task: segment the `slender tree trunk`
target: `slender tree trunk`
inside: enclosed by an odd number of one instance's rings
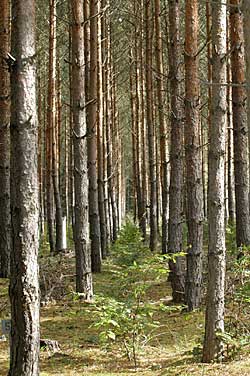
[[[226,43],[227,34],[226,31],[226,6],[221,1],[212,4],[212,81],[213,85],[212,88],[210,140],[209,153],[209,183],[208,187],[209,195],[209,239],[208,262],[208,287],[207,296],[206,319],[205,338],[203,350],[203,362],[209,362],[215,360],[221,360],[223,353],[223,344],[222,339],[218,334],[224,332],[224,294],[225,272],[225,220],[224,179],[225,151],[227,115],[227,90],[226,86],[227,78],[226,61],[225,56],[227,52]]]
[[[171,254],[179,253],[182,249],[183,227],[183,175],[184,165],[183,161],[184,157],[183,143],[184,139],[184,126],[183,122],[184,112],[184,106],[181,97],[181,80],[182,76],[181,57],[180,32],[180,15],[179,2],[175,0],[169,1],[169,67],[171,111],[171,137],[170,160],[170,180],[169,203],[169,235],[168,252]],[[171,280],[173,298],[174,302],[180,302],[184,300],[184,294],[185,280],[183,263],[181,258],[177,258],[176,262],[170,261],[170,282]]]
[[[242,8],[244,19],[244,34],[245,50],[245,54],[246,76],[246,80],[247,88],[246,92],[247,96],[247,120],[248,142],[248,150],[250,149],[250,38],[249,34],[250,28],[250,1],[248,0],[243,0],[242,4]],[[250,167],[250,152],[248,151],[248,158],[249,156],[248,165],[248,170]],[[249,190],[249,194],[250,196],[250,192]],[[250,206],[250,201],[249,204]]]
[[[199,113],[200,93],[198,71],[199,73],[198,48],[198,35],[199,31],[198,12],[198,0],[187,0],[185,4],[185,82],[186,89],[185,106],[186,121],[185,126],[185,140],[186,168],[187,214],[188,236],[187,271],[186,282],[186,303],[189,310],[197,308],[200,304],[201,294],[202,272],[203,236],[203,200],[202,177],[202,163],[200,141],[200,117]]]
[[[98,76],[97,80],[98,92],[98,117],[97,132],[98,164],[98,204],[100,220],[101,247],[102,256],[104,259],[107,255],[107,231],[105,211],[104,186],[103,156],[103,139],[104,127],[103,122],[104,118],[103,95],[103,87],[102,50],[102,39],[101,16],[101,4],[102,3],[98,2],[98,18],[97,22],[98,36],[98,48],[97,52],[98,68]]]
[[[92,263],[92,270],[95,272],[101,272],[101,251],[100,228],[98,202],[97,166],[97,91],[97,22],[98,0],[90,0],[90,52],[89,83],[88,87],[89,95],[88,119],[87,117],[88,125],[88,163],[89,185],[89,211],[90,231]]]
[[[163,95],[164,91],[163,82],[163,67],[162,46],[162,42],[161,19],[160,15],[161,13],[160,0],[155,0],[155,32],[156,48],[155,46],[157,77],[156,75],[157,90],[158,108],[160,139],[161,168],[161,176],[162,198],[162,252],[163,254],[167,252],[167,242],[168,238],[167,234],[168,230],[168,180],[167,161],[166,144],[167,135],[166,124],[166,120],[164,114],[164,104]]]
[[[135,92],[133,76],[134,68],[133,51],[131,48],[130,57],[130,71],[129,75],[130,79],[130,98],[131,120],[131,129],[132,147],[133,181],[133,186],[134,208],[134,222],[136,222],[139,213],[138,212],[138,189],[139,191],[138,182],[138,167],[137,158],[138,156],[136,147],[137,145],[136,140],[137,136],[136,131],[136,120],[137,122],[136,113],[136,105],[137,107]]]
[[[141,146],[141,179],[142,189],[141,196],[142,214],[140,226],[141,228],[144,240],[146,239],[147,211],[146,207],[147,199],[147,178],[146,157],[147,149],[145,133],[145,110],[144,106],[145,102],[144,97],[144,77],[143,54],[143,38],[144,34],[143,25],[143,0],[140,1],[139,25],[138,58],[138,68],[139,72],[138,77],[138,83],[139,87],[138,91],[139,107],[140,134]]]
[[[151,0],[144,0],[145,22],[145,28],[146,50],[145,59],[146,65],[145,69],[146,73],[146,102],[147,124],[148,139],[149,157],[150,201],[150,248],[152,252],[156,249],[157,241],[157,207],[156,174],[156,162],[155,139],[155,127],[153,121],[153,96],[152,73],[152,5]]]
[[[63,240],[63,223],[61,201],[59,187],[58,167],[57,162],[58,158],[57,151],[57,143],[58,139],[57,134],[57,125],[56,118],[57,120],[56,97],[56,0],[50,0],[50,39],[49,43],[50,47],[50,51],[49,64],[50,64],[49,71],[48,99],[48,126],[49,126],[52,138],[52,181],[53,185],[56,214],[56,239],[55,250],[58,252],[62,251],[64,247]]]
[[[248,245],[250,244],[250,225],[249,202],[249,182],[248,159],[247,151],[248,143],[247,117],[246,102],[246,90],[244,86],[245,82],[244,40],[243,31],[243,19],[239,0],[232,0],[232,5],[236,5],[234,7],[230,7],[230,20],[231,48],[232,52],[231,57],[232,83],[235,84],[232,88],[232,102],[233,118],[234,140],[234,161],[235,185],[236,207],[236,238],[237,246]]]
[[[228,167],[227,171],[228,177],[228,205],[229,223],[231,224],[235,223],[235,202],[234,179],[234,173],[233,154],[234,156],[233,147],[233,132],[232,109],[232,87],[229,85],[227,88],[227,125],[228,133],[227,131],[228,138],[227,157]],[[229,58],[227,62],[227,84],[231,84],[232,80],[231,67],[231,58]],[[227,15],[227,54],[231,50],[230,37],[229,18]]]
[[[37,154],[38,132],[36,99],[35,40],[35,0],[24,1],[20,0],[12,0],[12,55],[16,60],[12,67],[11,88],[12,103],[11,112],[11,207],[13,238],[13,248],[11,254],[11,275],[10,286],[11,318],[12,325],[11,334],[10,365],[9,376],[33,376],[39,374],[39,350],[40,346],[39,335],[39,293],[38,270],[38,250],[39,246],[38,233],[39,209],[38,181],[37,166]]]
[[[75,203],[75,216],[74,235],[76,259],[76,291],[82,293],[85,300],[91,300],[93,295],[91,264],[91,253],[89,245],[88,212],[88,185],[87,162],[87,140],[86,136],[87,128],[86,122],[85,91],[85,84],[84,79],[85,75],[84,60],[84,45],[83,22],[83,9],[82,2],[78,0],[71,0],[72,10],[72,59],[73,63],[72,68],[72,91],[73,113],[73,119],[74,163],[74,175]]]
[[[10,11],[9,0],[5,0],[0,2],[0,23],[1,27],[0,32],[0,46],[1,50],[0,57],[0,209],[0,271],[0,278],[7,278],[9,274],[9,262],[11,245],[10,212],[10,136],[9,132],[10,94],[9,69],[7,62],[9,50],[9,23]]]
[[[56,19],[54,15],[55,4],[54,0],[50,0],[50,24],[49,47],[49,75],[48,90],[47,113],[46,143],[46,163],[47,175],[46,179],[47,197],[47,221],[50,249],[51,252],[54,252],[56,248],[54,238],[54,222],[53,199],[53,181],[52,177],[53,163],[52,161],[53,157],[52,145],[53,141],[53,120],[55,115],[54,111],[55,111],[54,105],[55,99],[53,96],[55,75],[55,54],[56,50],[55,48],[54,31],[56,23]]]
[[[104,17],[102,17],[102,32],[103,36],[102,41],[103,49],[102,47],[103,71],[103,89],[102,87],[103,95],[103,106],[104,110],[103,115],[103,166],[104,191],[105,213],[106,222],[107,244],[109,244],[111,239],[111,228],[110,221],[111,223],[111,218],[109,214],[109,204],[108,181],[107,162],[108,162],[107,139],[108,115],[108,55],[108,49],[109,43],[107,29],[108,31],[109,15],[109,10],[105,12]],[[102,0],[102,8],[105,8],[106,4],[106,0]],[[109,7],[109,0],[107,0],[107,7]]]

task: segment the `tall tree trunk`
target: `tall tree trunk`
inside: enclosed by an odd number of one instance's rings
[[[181,81],[182,77],[181,58],[180,31],[180,15],[179,2],[176,0],[171,0],[169,3],[169,68],[171,107],[171,137],[170,160],[170,180],[169,203],[169,233],[168,252],[171,254],[179,253],[182,249],[183,227],[183,178],[184,162],[183,164],[184,152],[183,144],[184,138],[184,126],[183,122],[184,112],[184,107],[181,98]],[[173,298],[174,302],[180,302],[184,300],[184,295],[185,279],[182,259],[177,257],[176,262],[170,261],[170,282],[171,280]]]
[[[88,212],[88,185],[87,162],[87,140],[86,136],[87,128],[86,122],[85,91],[85,84],[84,79],[85,75],[84,62],[84,45],[83,22],[83,5],[81,1],[77,0],[71,0],[72,10],[72,59],[73,63],[72,68],[72,91],[73,113],[73,121],[74,163],[75,214],[74,236],[76,259],[76,291],[82,293],[85,300],[91,300],[93,295],[91,264],[91,253],[89,245]]]
[[[50,24],[49,47],[49,63],[48,72],[49,76],[48,89],[47,112],[46,144],[46,166],[47,174],[46,178],[47,200],[47,223],[49,239],[50,247],[50,251],[53,252],[55,251],[54,231],[54,221],[53,198],[53,181],[52,177],[53,161],[52,163],[53,155],[52,147],[53,139],[53,119],[55,115],[54,111],[55,111],[54,105],[55,99],[53,96],[54,87],[55,83],[55,55],[56,51],[54,37],[54,31],[56,23],[56,19],[54,13],[55,4],[54,0],[50,0],[49,8],[50,14]]]
[[[0,227],[1,231],[0,238],[0,278],[7,278],[9,271],[9,262],[11,245],[10,212],[10,176],[9,178],[10,170],[10,138],[9,129],[10,95],[9,68],[7,63],[9,50],[9,23],[10,11],[9,0],[5,0],[0,2],[0,23],[1,27],[0,32],[0,46],[1,50],[0,59],[0,209]]]
[[[150,248],[152,252],[156,249],[157,241],[157,207],[156,172],[156,162],[155,139],[155,126],[153,122],[153,96],[152,73],[152,21],[152,4],[151,0],[144,0],[145,22],[145,30],[146,48],[145,59],[146,65],[145,69],[146,73],[146,102],[147,124],[148,141],[149,155],[149,168],[150,190]]]
[[[62,251],[64,247],[63,236],[63,225],[62,210],[59,186],[58,167],[57,162],[58,158],[57,147],[58,143],[57,130],[57,117],[56,98],[57,100],[56,91],[56,24],[56,0],[50,0],[50,31],[49,42],[50,48],[49,65],[50,63],[49,72],[48,99],[48,126],[49,126],[52,138],[52,179],[53,185],[56,214],[56,239],[55,250],[58,252]]]
[[[232,109],[232,87],[228,84],[227,91],[227,128],[228,130],[227,135],[228,139],[227,140],[228,144],[227,151],[227,157],[228,167],[227,171],[228,179],[228,205],[229,223],[234,225],[235,221],[235,201],[234,178],[234,173],[233,154],[234,156],[233,147],[233,132]],[[229,20],[229,16],[227,16],[227,54],[231,50]],[[227,83],[232,83],[231,64],[231,58],[229,58],[227,62]]]
[[[163,83],[163,66],[162,45],[162,41],[161,20],[160,15],[161,13],[160,0],[155,0],[155,37],[156,45],[155,49],[156,59],[156,68],[157,70],[156,75],[157,90],[158,108],[160,139],[161,168],[161,176],[162,198],[162,252],[163,254],[167,252],[168,228],[168,182],[167,159],[167,137],[166,120],[164,114],[164,107],[163,94],[164,90]]]
[[[103,87],[103,74],[102,63],[103,65],[102,56],[102,39],[101,16],[101,4],[99,0],[98,5],[98,18],[97,23],[98,37],[97,35],[98,43],[97,55],[98,67],[98,76],[97,80],[98,94],[98,115],[97,130],[98,172],[98,203],[100,222],[101,246],[102,257],[105,258],[107,255],[107,230],[105,211],[104,186],[103,156],[103,140],[104,126],[103,122],[104,118]]]
[[[250,38],[249,34],[250,26],[250,1],[248,0],[243,0],[242,4],[242,8],[244,19],[244,34],[245,50],[245,54],[246,76],[246,80],[247,88],[246,92],[247,96],[247,121],[248,143],[248,150],[250,149]],[[248,158],[249,156],[248,165],[248,170],[250,167],[250,152],[248,151]],[[250,192],[249,190],[249,194],[250,196]],[[250,201],[249,204],[250,206]]]
[[[88,163],[89,185],[89,211],[90,233],[91,244],[92,266],[92,270],[95,272],[101,272],[101,252],[100,229],[98,201],[97,167],[97,112],[97,22],[98,0],[90,0],[90,52],[89,83],[88,87],[89,95],[88,119],[87,117],[88,125]]]
[[[198,34],[199,30],[198,13],[198,0],[187,0],[185,4],[185,87],[186,91],[185,104],[186,123],[185,124],[185,142],[186,164],[186,180],[187,202],[187,210],[186,214],[187,218],[188,234],[187,274],[186,279],[186,303],[189,310],[197,308],[200,304],[202,276],[203,232],[203,200],[202,177],[202,163],[200,141],[200,117],[199,112],[200,96],[199,79],[198,75],[199,71],[198,48]]]
[[[12,0],[12,55],[15,59],[12,69],[11,84],[12,105],[11,110],[11,207],[13,238],[13,249],[11,253],[11,277],[10,286],[11,318],[12,323],[11,336],[10,365],[9,376],[33,376],[39,374],[39,350],[40,346],[39,335],[39,293],[38,270],[38,250],[39,246],[38,235],[39,205],[37,163],[37,150],[38,132],[36,98],[35,39],[35,0]]]
[[[225,222],[224,175],[227,114],[227,90],[226,86],[227,78],[227,71],[226,67],[227,63],[225,56],[227,52],[226,43],[227,35],[226,18],[226,6],[221,1],[212,4],[212,85],[211,120],[210,135],[209,158],[209,180],[208,184],[209,200],[209,238],[208,261],[208,287],[207,296],[206,319],[205,338],[203,352],[203,362],[209,362],[216,359],[220,360],[223,355],[223,345],[221,337],[217,334],[224,332],[224,294],[225,272]]]
[[[246,90],[244,86],[245,82],[244,38],[243,33],[243,19],[239,0],[232,0],[232,5],[236,5],[234,7],[230,7],[230,20],[231,48],[232,52],[231,57],[232,81],[233,85],[232,90],[233,130],[234,128],[234,161],[236,208],[236,238],[237,246],[248,245],[250,244],[250,226],[249,203],[249,182],[248,159],[247,151],[248,143],[247,117],[246,106]]]
[[[147,149],[145,133],[145,114],[144,85],[145,79],[144,81],[143,50],[143,38],[144,34],[143,25],[143,0],[141,0],[139,10],[139,23],[138,60],[138,68],[139,72],[138,77],[139,90],[138,94],[139,104],[139,113],[140,129],[141,151],[141,178],[142,190],[141,194],[142,216],[140,225],[142,232],[144,240],[146,239],[147,212],[146,206],[147,200],[147,178],[146,157]]]

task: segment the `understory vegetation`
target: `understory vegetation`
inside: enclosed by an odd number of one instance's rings
[[[250,298],[250,253],[248,249],[241,250],[244,255],[237,260],[238,251],[234,244],[235,233],[233,227],[227,228],[227,244],[229,251],[227,257],[226,306],[226,327],[223,336],[225,347],[225,362],[220,364],[201,364],[202,340],[204,336],[204,308],[190,313],[186,311],[184,306],[171,304],[171,292],[168,280],[168,263],[169,257],[151,253],[143,241],[139,229],[128,219],[120,233],[118,240],[112,245],[109,256],[104,263],[102,272],[94,275],[95,300],[91,303],[83,301],[80,294],[76,294],[74,285],[75,275],[73,251],[69,250],[63,254],[53,257],[48,254],[46,241],[41,245],[40,266],[41,309],[41,338],[55,340],[59,343],[60,351],[43,348],[41,352],[41,376],[56,375],[131,375],[136,372],[142,375],[250,375],[250,363],[247,357],[250,349],[250,312],[249,308]],[[0,283],[0,319],[8,318],[10,314],[8,298],[8,281],[3,279]],[[8,341],[0,341],[0,376],[6,375],[8,370],[8,357],[9,346]],[[185,250],[179,257],[185,256]],[[204,285],[207,278],[204,274]]]

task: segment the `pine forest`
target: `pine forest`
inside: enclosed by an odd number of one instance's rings
[[[250,10],[250,0],[0,0],[0,362],[0,376],[140,375],[145,376],[250,376]]]

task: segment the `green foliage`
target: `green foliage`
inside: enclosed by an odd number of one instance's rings
[[[132,265],[136,261],[140,260],[147,255],[149,255],[149,249],[144,245],[141,233],[137,226],[129,219],[122,228],[120,232],[117,240],[111,248],[111,254],[113,258],[115,264],[123,267]]]
[[[99,334],[101,344],[108,346],[115,343],[121,346],[129,360],[132,360],[135,368],[137,368],[138,362],[137,357],[138,351],[148,339],[150,331],[158,326],[159,323],[153,319],[154,309],[149,305],[144,304],[141,300],[141,291],[135,290],[133,298],[124,302],[113,299],[100,296],[96,298],[95,306],[96,320],[93,326],[101,331]]]
[[[118,239],[112,248],[113,261],[117,266],[115,273],[116,277],[119,281],[120,289],[117,298],[104,296],[97,296],[94,303],[95,319],[94,327],[100,330],[99,335],[100,341],[105,347],[109,347],[113,344],[119,345],[123,350],[129,360],[133,361],[134,367],[137,368],[139,350],[154,337],[154,330],[159,327],[159,322],[153,317],[157,309],[165,312],[174,310],[162,304],[157,308],[152,304],[146,302],[145,296],[147,291],[152,285],[152,281],[157,281],[163,277],[167,280],[169,255],[153,255],[144,244],[139,230],[130,220],[123,226]],[[174,256],[174,260],[179,256],[185,255],[184,252]]]

